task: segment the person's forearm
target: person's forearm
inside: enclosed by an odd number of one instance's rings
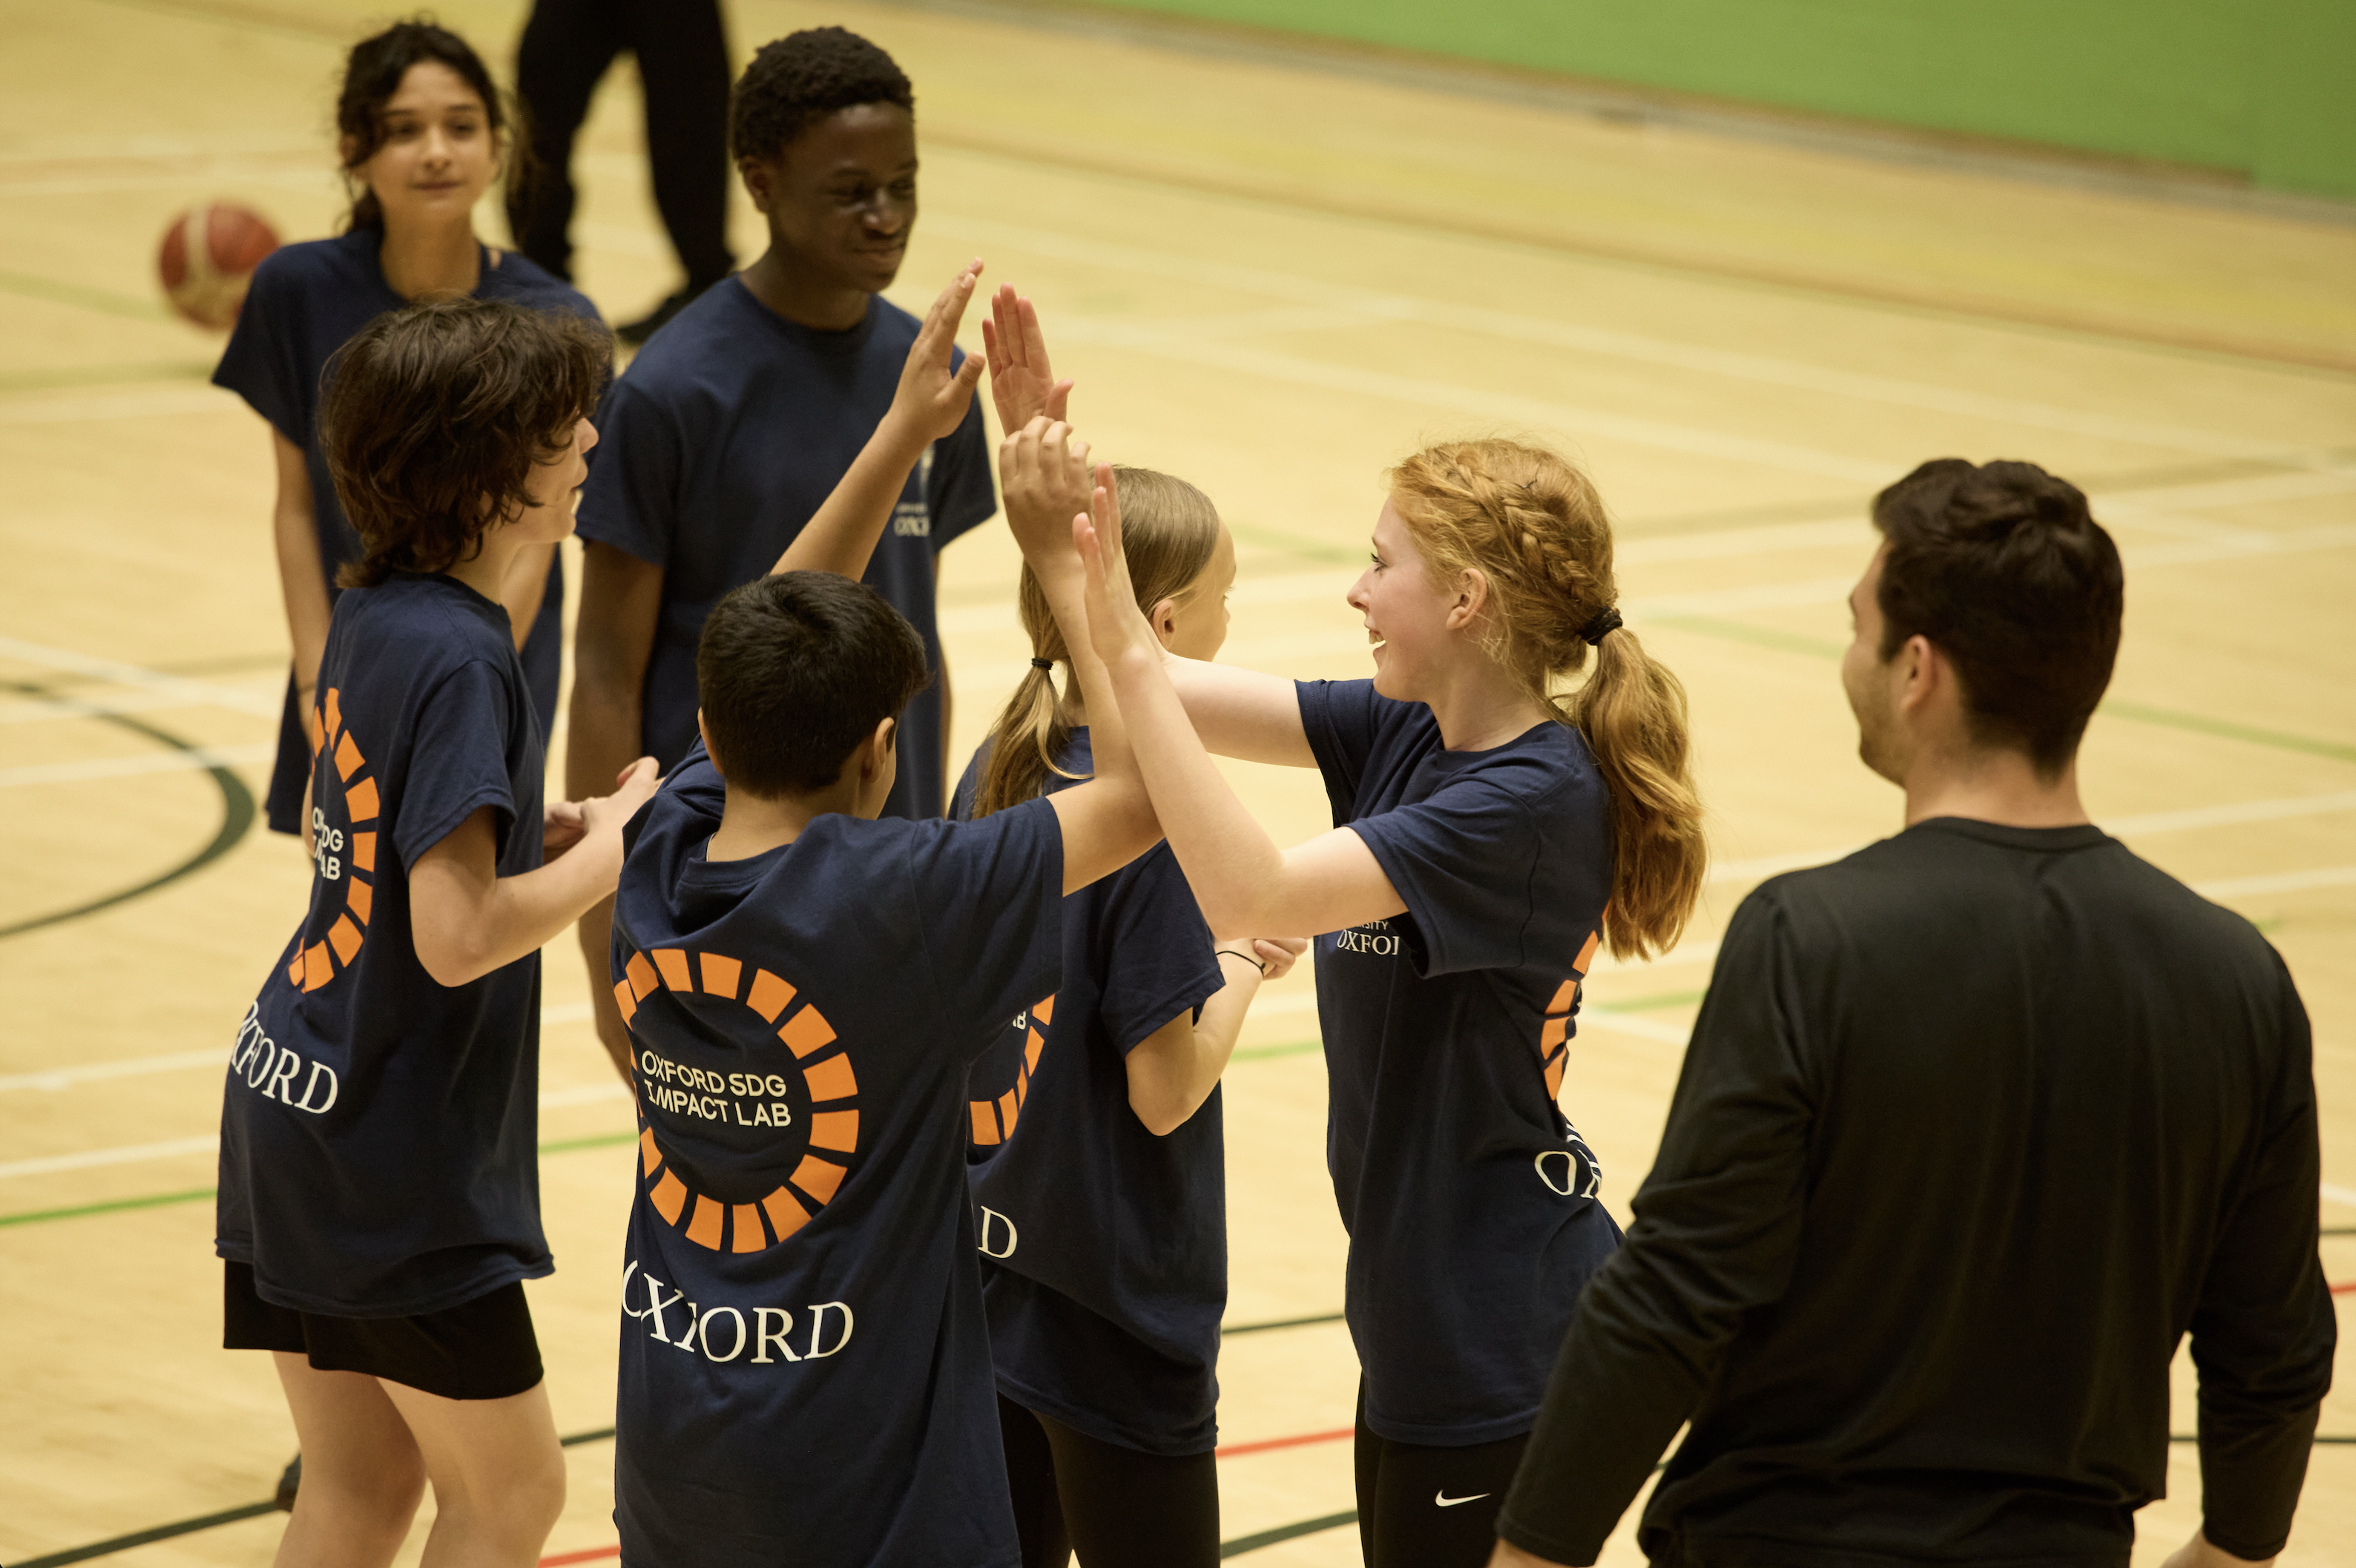
[[[954,795],[952,757],[955,752],[953,745],[953,692],[945,650],[941,650],[937,668],[940,710],[939,732],[941,758],[941,797],[945,813]]]
[[[805,570],[827,571],[855,579],[862,577],[905,487],[907,477],[928,444],[920,430],[888,412],[820,508],[798,532],[772,569],[773,574]]]
[[[503,603],[510,619],[514,645],[520,651],[526,645],[543,604],[556,546],[552,543],[523,547],[510,568],[503,590]]]
[[[1303,727],[1295,683],[1285,677],[1239,667],[1164,654],[1164,666],[1191,724],[1205,747],[1215,754],[1269,764],[1309,768],[1318,764]]]
[[[1096,778],[1141,778],[1130,736],[1130,726],[1115,693],[1109,673],[1089,641],[1086,604],[1086,581],[1076,557],[1049,564],[1047,572],[1033,567],[1063,636],[1087,716],[1092,764]]]
[[[582,916],[575,928],[587,971],[594,1024],[601,1045],[625,1083],[635,1086],[632,1047],[613,987],[611,950],[614,900],[610,897],[601,900]]]
[[[273,515],[273,536],[297,685],[303,694],[302,707],[306,714],[324,654],[332,610],[313,516],[282,499]]]
[[[552,862],[532,871],[498,878],[455,905],[441,901],[428,973],[444,987],[464,986],[538,951],[614,891],[623,860],[621,836],[616,830],[591,836]],[[420,945],[422,963],[428,950]]]
[[[1193,1117],[1217,1085],[1233,1053],[1245,1016],[1262,977],[1258,960],[1235,956],[1249,944],[1221,953],[1216,961],[1226,984],[1204,1002],[1198,1019],[1182,1015],[1130,1051],[1126,1061],[1130,1105],[1142,1125],[1156,1136],[1165,1136]]]
[[[1142,648],[1132,648],[1108,674],[1112,700],[1107,703],[1088,693],[1092,742],[1097,739],[1102,713],[1118,709],[1158,817],[1206,920],[1215,931],[1252,932],[1323,929],[1285,917],[1284,856],[1233,792],[1194,731],[1160,659]]]

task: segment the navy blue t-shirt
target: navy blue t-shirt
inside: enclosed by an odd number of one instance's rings
[[[782,1563],[999,1568],[1020,1559],[998,1427],[965,1163],[968,1072],[1012,1015],[1052,995],[1060,978],[1062,837],[1051,805],[1034,801],[976,825],[819,816],[792,843],[736,862],[706,859],[725,789],[698,744],[632,827],[613,927],[616,992],[630,1031],[642,1116],[639,1169],[624,1259],[615,1509],[625,1568],[772,1568]]]
[[[409,304],[385,280],[378,257],[382,235],[376,229],[356,229],[336,238],[287,245],[272,253],[258,267],[212,381],[239,394],[291,443],[305,451],[314,499],[317,540],[331,604],[341,592],[334,584],[337,570],[363,552],[333,486],[318,435],[316,417],[326,367],[331,356],[376,316]],[[543,310],[565,310],[596,322],[598,314],[587,298],[519,254],[484,249],[476,298],[505,300]],[[522,650],[530,693],[545,735],[552,732],[561,663],[562,586],[561,554],[552,567],[542,607]],[[309,745],[297,707],[296,682],[291,678],[265,815],[272,829],[299,833],[302,788],[310,773]]]
[[[227,1078],[220,1150],[217,1252],[252,1267],[262,1297],[288,1308],[350,1318],[439,1312],[553,1267],[540,1221],[536,1147],[540,956],[536,952],[459,987],[442,987],[420,965],[412,938],[409,874],[418,859],[481,807],[492,808],[500,877],[533,870],[541,863],[544,763],[540,732],[504,609],[450,577],[403,574],[338,599],[323,656],[317,709],[324,739],[314,763],[315,875],[308,913],[240,1027]]]
[[[1130,1110],[1125,1061],[1130,1050],[1224,988],[1212,934],[1167,843],[1065,901],[1062,984],[1053,1004],[1016,1017],[969,1078],[973,1188],[998,1386],[1009,1399],[1095,1437],[1150,1453],[1195,1454],[1215,1446],[1216,1357],[1226,1292],[1223,1122],[1218,1087],[1185,1124],[1157,1138]],[[984,743],[956,790],[951,816],[968,820],[991,747]],[[1079,727],[1056,762],[1066,773],[1087,777],[1094,770],[1087,729]],[[1077,781],[1048,774],[1049,793]]]
[[[664,569],[659,621],[642,690],[642,748],[669,768],[696,739],[696,650],[705,616],[724,592],[765,575],[830,496],[888,411],[921,322],[876,295],[863,323],[847,332],[820,332],[789,321],[763,305],[736,276],[706,291],[647,345],[607,394],[578,521],[582,535]],[[914,624],[935,671],[939,669],[934,558],[941,547],[993,515],[996,506],[979,405],[951,435],[934,443],[912,472],[863,579]],[[898,731],[899,768],[884,815],[916,819],[941,816],[944,744],[937,678],[906,705]]]
[[[1487,752],[1447,752],[1429,707],[1384,698],[1361,680],[1298,684],[1302,725],[1325,781],[1334,821],[1362,837],[1408,909],[1404,914],[1315,939],[1316,986],[1330,1077],[1328,1162],[1350,1243],[1344,1309],[1365,1370],[1367,1424],[1387,1439],[1431,1445],[1466,1445],[1514,1436],[1534,1425],[1547,1379],[1585,1281],[1618,1244],[1619,1230],[1599,1200],[1600,1168],[1557,1104],[1569,1037],[1610,893],[1613,855],[1607,788],[1578,731],[1549,721]]]

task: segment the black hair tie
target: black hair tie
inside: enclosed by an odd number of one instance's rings
[[[1052,670],[1054,667],[1054,660],[1039,657],[1034,657],[1030,660],[1031,668],[1045,670]]]
[[[1616,607],[1607,607],[1583,626],[1578,634],[1581,639],[1592,646],[1600,644],[1603,636],[1623,625],[1622,617]]]

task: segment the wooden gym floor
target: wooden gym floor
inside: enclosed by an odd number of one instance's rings
[[[2356,1283],[2356,223],[2087,187],[2059,164],[2003,178],[1967,160],[1871,158],[1572,110],[1525,81],[1460,91],[1467,74],[1009,9],[750,2],[731,11],[737,54],[797,26],[841,20],[892,48],[919,84],[925,208],[899,299],[920,302],[970,252],[1038,299],[1083,427],[1106,453],[1192,477],[1218,499],[1242,546],[1230,660],[1302,676],[1364,673],[1364,640],[1340,593],[1356,571],[1384,464],[1435,433],[1533,431],[1581,452],[1616,508],[1630,622],[1689,685],[1718,863],[1697,929],[1667,961],[1597,976],[1564,1097],[1623,1205],[1647,1165],[1718,931],[1761,875],[1828,858],[1896,827],[1898,796],[1859,767],[1835,672],[1871,491],[1930,455],[2034,458],[2087,487],[2131,563],[2127,642],[2083,770],[2096,816],[2147,857],[2261,923],[2297,972],[2316,1023],[2331,1276]],[[351,0],[0,0],[0,987],[20,1009],[0,1051],[0,1557],[14,1563],[265,1499],[294,1439],[264,1359],[220,1352],[209,1200],[220,1055],[305,898],[300,848],[252,827],[287,657],[267,524],[271,474],[261,421],[204,380],[220,343],[166,316],[152,283],[153,247],[173,213],[215,197],[261,208],[290,240],[327,234],[341,209],[327,131],[340,49],[381,13]],[[1338,1311],[1344,1245],[1322,1167],[1323,1080],[1307,972],[1263,999],[1228,1082],[1235,1327],[1224,1360],[1224,1531],[1231,1541],[1346,1511],[1355,1364]],[[580,964],[565,944],[549,955],[543,1133],[546,1215],[562,1271],[531,1289],[563,1432],[609,1427],[630,1110],[590,1035]],[[609,81],[583,153],[582,282],[612,317],[636,315],[673,283],[647,192],[629,70]],[[946,551],[942,591],[961,758],[1021,668],[1011,545],[988,528]],[[2356,1447],[2319,1446],[2288,1563],[2356,1564]],[[572,1503],[548,1550],[586,1562],[612,1544],[608,1444],[572,1448]],[[123,1565],[265,1563],[281,1525],[265,1514],[123,1552]],[[1327,825],[1314,776],[1239,766],[1238,783],[1287,842]],[[2135,1561],[2156,1565],[2199,1517],[2194,1451],[2179,1445]],[[514,0],[457,0],[442,13],[505,68],[521,16]],[[1325,1527],[1257,1551],[1269,1565],[1355,1562],[1355,1531]],[[2324,1432],[2356,1439],[2356,1392],[2327,1404]],[[740,260],[757,253],[758,223],[739,210]],[[1637,1562],[1624,1527],[1604,1561]]]

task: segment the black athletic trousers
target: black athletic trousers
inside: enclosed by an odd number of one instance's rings
[[[1027,1410],[1000,1395],[998,1407],[1024,1568],[1065,1568],[1076,1550],[1081,1568],[1215,1568],[1219,1560],[1218,1493],[1213,1453],[1177,1456],[1151,1455],[1085,1435],[1047,1416]]]
[[[1355,1457],[1359,1530],[1365,1568],[1484,1568],[1496,1543],[1495,1522],[1528,1439],[1528,1434],[1468,1446],[1442,1447],[1393,1442],[1376,1434],[1365,1423],[1364,1380],[1358,1394]]]
[[[728,162],[726,142],[730,78],[728,55],[718,0],[536,0],[518,48],[517,84],[536,169],[509,197],[509,219],[519,251],[562,279],[571,277],[569,228],[576,200],[569,165],[574,143],[597,83],[621,51],[635,54],[643,83],[647,141],[656,204],[692,289],[701,289],[725,277],[733,267],[725,234]]]

